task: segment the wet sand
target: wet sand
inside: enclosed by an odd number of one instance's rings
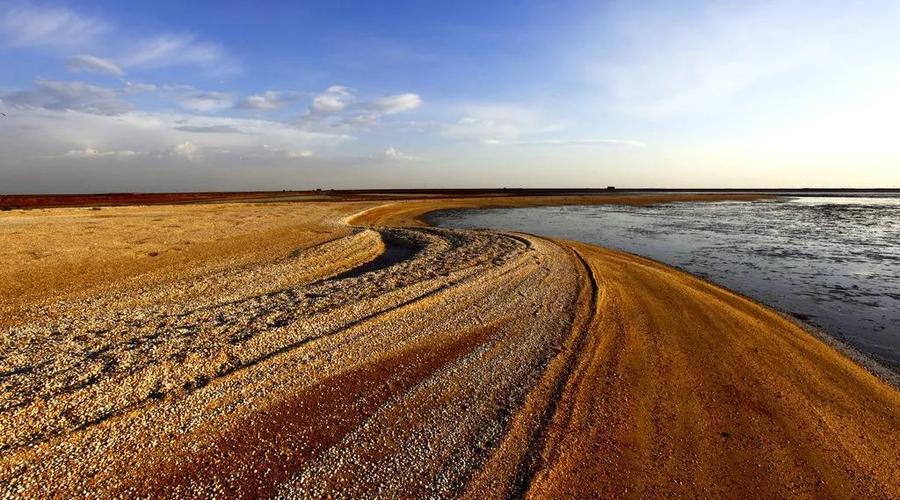
[[[674,199],[666,194],[640,197],[513,197],[317,203],[231,204],[3,212],[0,221],[6,262],[0,282],[4,312],[0,348],[0,481],[4,493],[33,497],[161,495],[186,496],[413,497],[428,496],[515,497],[719,495],[896,498],[900,493],[900,393],[778,313],[691,276],[646,259],[593,246],[530,235],[424,228],[423,214],[436,209],[571,203],[644,203]],[[677,199],[714,199],[703,195],[679,195]]]

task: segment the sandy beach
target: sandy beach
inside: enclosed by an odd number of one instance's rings
[[[603,496],[656,497],[664,496],[898,498],[900,490],[900,392],[776,311],[655,261],[589,245],[526,234],[432,228],[424,220],[428,212],[449,208],[750,199],[755,195],[728,193],[582,196],[358,197],[318,201],[236,200],[206,204],[31,209],[0,212],[0,387],[0,487],[4,496],[57,497],[191,496],[384,497],[557,498]]]

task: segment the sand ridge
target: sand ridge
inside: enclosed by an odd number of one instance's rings
[[[0,346],[0,483],[5,493],[29,497],[56,496],[120,496],[449,497],[688,496],[809,496],[890,498],[900,496],[900,395],[893,389],[777,313],[734,294],[647,259],[577,243],[491,231],[460,231],[424,227],[423,214],[441,208],[591,202],[643,203],[673,199],[657,196],[636,198],[451,198],[387,202],[240,204],[218,206],[237,220],[262,220],[263,224],[217,225],[214,205],[163,208],[199,234],[209,227],[209,251],[181,255],[184,261],[118,266],[111,273],[87,272],[88,284],[39,301],[3,295],[9,311]],[[125,225],[158,217],[155,207],[103,209]],[[96,260],[129,262],[121,249],[108,249]],[[97,214],[78,209],[72,235]],[[134,236],[159,238],[151,226],[130,228]],[[50,266],[36,282],[58,279]],[[23,234],[36,229],[21,221]]]

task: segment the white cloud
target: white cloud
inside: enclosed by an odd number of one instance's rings
[[[131,105],[121,100],[117,91],[113,89],[95,86],[80,82],[63,82],[43,80],[35,81],[35,88],[6,94],[0,96],[4,104],[17,108],[40,108],[57,111],[77,111],[90,114],[107,115],[115,115],[123,113],[131,109]]]
[[[332,128],[357,129],[364,129],[377,124],[383,116],[410,111],[422,105],[422,98],[416,94],[410,93],[386,96],[370,101],[364,101],[360,102],[354,92],[347,87],[339,85],[333,85],[324,92],[314,97],[306,114],[297,120],[297,125],[306,128],[321,126]]]
[[[93,41],[108,28],[106,24],[98,19],[81,16],[66,8],[42,8],[34,6],[24,6],[17,8],[0,8],[0,36],[9,46],[66,48],[85,45]]]
[[[314,98],[309,109],[310,114],[323,116],[336,114],[344,110],[354,102],[355,97],[349,88],[338,85],[333,85]]]
[[[388,159],[394,160],[409,161],[418,161],[422,159],[421,157],[410,155],[400,151],[392,147],[389,147],[384,151],[383,156]]]
[[[124,76],[123,70],[112,61],[94,56],[93,55],[78,55],[70,58],[67,65],[70,70],[75,71],[81,71],[101,73],[117,76]]]
[[[118,157],[123,158],[135,156],[139,153],[130,150],[110,151],[102,151],[92,148],[83,148],[85,149],[70,150],[63,155],[67,157],[83,158],[106,157]]]
[[[299,150],[274,147],[264,143],[261,150],[258,150],[244,153],[245,156],[252,156],[272,158],[286,158],[290,159],[305,158],[309,158],[314,156],[314,151],[307,149],[301,149]]]
[[[379,114],[388,115],[409,111],[417,108],[421,106],[423,102],[420,96],[414,93],[404,93],[402,94],[384,96],[370,103],[367,107],[372,111]]]
[[[201,150],[197,145],[190,141],[185,141],[157,150],[152,150],[140,152],[129,150],[99,150],[95,148],[88,147],[81,149],[76,149],[70,150],[63,155],[64,158],[95,159],[105,158],[116,159],[155,159],[178,158],[190,161],[195,161],[203,159]]]
[[[135,35],[113,27],[102,19],[85,16],[66,8],[45,8],[23,4],[17,8],[0,5],[0,44],[12,47],[39,47],[52,49],[71,54],[74,50],[83,49],[106,51],[113,50],[118,52],[116,57],[102,59],[92,55],[77,55],[69,61],[70,68],[80,71],[96,71],[120,76],[124,73],[123,68],[152,69],[168,67],[194,66],[216,73],[231,73],[239,71],[239,64],[218,44],[208,41],[198,40],[194,34],[161,34],[153,36]]]
[[[190,160],[193,160],[197,158],[199,150],[195,144],[189,141],[184,142],[173,146],[166,152],[175,156],[180,156]]]
[[[242,109],[260,111],[273,111],[284,107],[295,102],[301,98],[301,94],[294,92],[283,92],[270,90],[260,94],[248,96],[243,99],[238,103],[238,107]]]
[[[210,91],[203,91],[187,87],[176,87],[172,89],[176,92],[175,100],[183,108],[191,111],[207,113],[220,111],[231,108],[235,105],[235,99],[234,95],[226,92]]]
[[[133,151],[135,159],[149,161],[163,157],[193,157],[194,161],[217,159],[226,163],[239,161],[239,157],[256,154],[271,158],[300,158],[315,150],[329,150],[352,139],[342,134],[307,131],[277,121],[170,113],[156,113],[131,111],[115,115],[98,115],[75,110],[53,110],[45,108],[27,107],[17,112],[14,120],[0,119],[0,147],[6,163],[51,157],[87,160],[94,158],[116,159],[129,155],[123,151]]]
[[[212,125],[204,126],[200,125],[194,126],[188,125],[176,126],[175,130],[198,133],[242,133],[242,131],[235,127],[230,125]]]
[[[157,87],[155,84],[129,81],[125,81],[125,91],[130,93],[151,92],[156,91]]]

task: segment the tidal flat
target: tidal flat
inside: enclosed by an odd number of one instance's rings
[[[900,392],[773,309],[682,271],[633,254],[544,235],[431,227],[425,221],[429,211],[477,207],[597,204],[637,205],[760,198],[754,195],[507,196],[487,196],[273,202],[16,210],[0,213],[5,264],[0,280],[3,313],[0,340],[0,486],[3,496],[119,497],[126,496],[436,497],[699,496],[857,496],[891,498],[900,495]]]
[[[900,196],[875,193],[855,193],[849,196],[798,196],[788,193],[776,198],[748,201],[665,203],[646,206],[606,205],[451,211],[432,214],[429,219],[434,225],[467,229],[480,228],[520,231],[576,240],[634,253],[672,265],[763,302],[823,331],[896,371],[900,370]]]

